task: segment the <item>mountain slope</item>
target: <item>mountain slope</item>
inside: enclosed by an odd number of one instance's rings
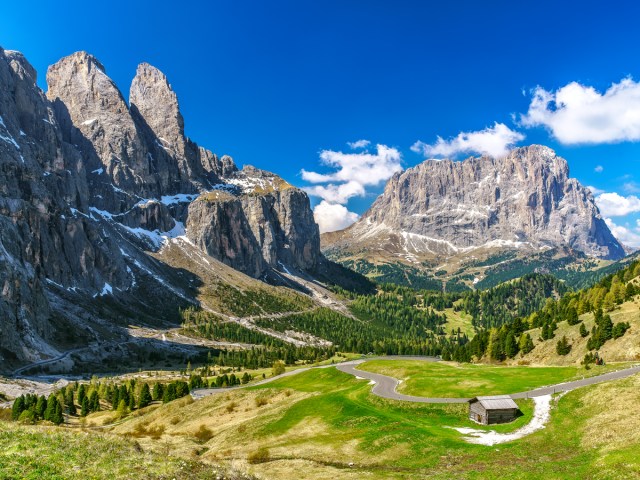
[[[418,269],[428,276],[468,285],[482,281],[487,267],[535,256],[541,257],[538,267],[565,258],[592,258],[614,260],[624,257],[625,250],[610,232],[599,212],[590,191],[569,175],[567,162],[546,146],[534,145],[513,150],[506,157],[496,158],[486,157],[470,158],[462,162],[430,160],[393,176],[386,185],[384,192],[358,222],[343,231],[322,235],[323,250],[332,258],[355,266],[365,273],[375,271],[375,265],[398,265],[404,270]]]
[[[239,170],[229,156],[220,157],[188,140],[175,93],[162,73],[148,64],[141,64],[131,85],[129,104],[96,58],[84,52],[73,53],[49,68],[47,95],[37,87],[35,70],[19,52],[0,50],[0,289],[0,364],[4,369],[58,355],[71,348],[108,342],[126,346],[130,339],[122,326],[176,324],[179,320],[178,309],[191,305],[209,309],[203,290],[217,282],[255,291],[271,288],[254,278],[316,294],[329,295],[311,276],[334,268],[320,254],[318,230],[306,194],[273,174],[250,167]],[[282,295],[298,295],[285,288]]]

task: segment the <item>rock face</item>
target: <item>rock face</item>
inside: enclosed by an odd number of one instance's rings
[[[219,157],[186,138],[177,98],[163,73],[148,64],[141,64],[131,85],[129,105],[97,59],[83,51],[67,56],[48,69],[46,96],[36,85],[36,72],[20,53],[0,49],[0,290],[0,363],[5,369],[44,356],[54,355],[60,343],[60,325],[68,323],[91,338],[98,338],[90,322],[119,318],[126,324],[126,316],[164,320],[181,304],[197,303],[187,284],[179,283],[184,274],[152,257],[168,243],[180,236],[184,247],[193,249],[192,255],[208,255],[256,278],[267,278],[273,269],[312,270],[321,259],[318,230],[306,194],[272,174],[248,167],[239,172],[230,156]],[[117,314],[108,313],[115,303]]]
[[[393,176],[387,184],[383,193],[357,223],[345,230],[323,237],[324,247],[334,251],[355,252],[382,246],[402,261],[416,262],[426,257],[470,256],[481,250],[513,249],[524,252],[551,249],[568,249],[598,258],[617,259],[625,256],[625,251],[609,230],[599,212],[590,191],[569,175],[567,162],[545,146],[533,145],[514,150],[503,158],[479,157],[459,162],[448,160],[429,160]]]

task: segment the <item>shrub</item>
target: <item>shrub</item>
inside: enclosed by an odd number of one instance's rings
[[[255,401],[256,407],[260,407],[268,404],[268,400],[267,397],[263,396],[259,396],[255,398]]]
[[[269,451],[266,447],[262,447],[257,450],[249,454],[247,458],[248,463],[252,464],[256,464],[265,463],[270,461],[270,455]]]
[[[19,422],[25,424],[35,424],[36,422],[36,418],[34,412],[31,410],[24,410],[20,415],[18,419]]]
[[[209,441],[214,435],[211,429],[210,429],[205,425],[200,425],[199,429],[196,431],[194,435],[196,439],[199,443],[205,443]]]

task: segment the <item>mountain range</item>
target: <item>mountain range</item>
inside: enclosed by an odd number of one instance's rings
[[[55,358],[63,369],[72,367],[66,353],[90,349],[92,362],[134,355],[144,359],[153,351],[174,348],[158,340],[132,341],[140,328],[175,328],[185,308],[198,308],[235,323],[250,315],[274,315],[326,306],[350,315],[343,301],[336,298],[327,284],[370,290],[372,284],[343,266],[380,280],[434,289],[460,290],[486,287],[538,269],[571,276],[593,270],[625,256],[625,248],[611,235],[589,191],[569,176],[567,163],[549,148],[536,145],[516,149],[503,158],[471,158],[461,162],[430,160],[392,176],[384,191],[357,223],[342,231],[320,236],[307,194],[275,174],[249,166],[239,169],[230,156],[218,156],[187,138],[177,96],[163,72],[146,63],[140,63],[126,99],[96,57],[82,51],[63,58],[47,70],[47,93],[37,87],[37,73],[20,52],[0,49],[0,369],[5,372],[42,359]],[[317,339],[291,336],[249,322],[247,326],[297,345],[313,344]]]
[[[404,277],[408,283],[424,281],[425,276],[433,280],[431,287],[449,284],[453,288],[463,288],[478,284],[488,277],[487,268],[497,267],[503,272],[507,265],[517,263],[518,267],[513,269],[513,277],[522,275],[523,259],[527,259],[529,268],[551,268],[577,261],[618,260],[628,253],[611,233],[600,213],[590,191],[570,176],[567,162],[546,146],[532,145],[512,150],[508,155],[498,158],[483,156],[462,161],[442,160],[429,160],[394,175],[371,207],[356,223],[344,230],[323,235],[323,249],[331,258],[362,272],[380,277]]]

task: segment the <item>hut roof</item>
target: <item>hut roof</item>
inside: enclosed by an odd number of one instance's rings
[[[473,403],[478,402],[487,410],[499,409],[518,409],[517,405],[512,398],[508,395],[496,395],[494,396],[481,396],[475,397],[469,400],[469,403]]]

